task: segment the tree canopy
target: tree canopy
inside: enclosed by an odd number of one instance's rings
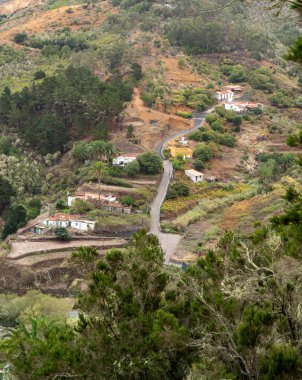
[[[66,70],[58,72],[53,76],[42,79],[39,83],[35,83],[29,88],[25,88],[21,91],[13,94],[6,88],[0,96],[0,122],[13,128],[35,149],[44,154],[62,151],[65,145],[70,139],[83,137],[99,129],[101,122],[108,126],[119,114],[123,108],[124,102],[131,99],[132,88],[129,82],[124,82],[118,78],[114,79],[112,83],[102,82],[87,69],[82,67],[76,68],[70,66]]]

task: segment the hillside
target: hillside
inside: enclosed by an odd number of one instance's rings
[[[286,9],[278,19],[267,8],[265,2],[244,7],[238,4],[216,12],[209,12],[220,4],[188,1],[187,7],[181,3],[106,1],[86,4],[67,2],[22,3],[13,1],[1,4],[2,21],[0,26],[1,50],[1,74],[0,87],[5,90],[0,100],[0,110],[3,135],[3,164],[8,160],[11,164],[2,170],[2,176],[10,182],[22,206],[29,210],[29,204],[38,198],[40,214],[56,211],[55,202],[65,201],[66,191],[74,192],[97,177],[82,163],[91,156],[76,158],[72,150],[77,151],[75,141],[89,141],[109,138],[115,152],[137,154],[156,149],[164,141],[177,134],[183,134],[197,123],[190,116],[216,105],[213,94],[222,87],[236,83],[242,86],[240,100],[263,104],[264,113],[239,116],[217,110],[214,124],[207,122],[196,133],[189,136],[189,143],[194,152],[198,144],[209,144],[211,160],[197,163],[175,159],[171,161],[176,171],[174,182],[188,186],[190,196],[166,200],[162,206],[161,223],[163,231],[181,233],[182,238],[172,258],[177,263],[190,262],[215,244],[225,230],[235,230],[248,234],[259,220],[268,220],[283,203],[280,199],[288,183],[296,183],[297,178],[285,170],[275,174],[267,173],[268,178],[260,178],[259,154],[267,154],[269,159],[278,155],[294,155],[300,152],[299,141],[287,146],[288,136],[298,134],[301,115],[299,68],[283,59],[283,55],[298,34],[295,14]],[[142,199],[137,194],[134,198],[136,212],[150,206],[158,178],[152,178],[153,188],[140,183]],[[132,186],[132,178],[120,170],[110,170],[103,192],[112,191],[111,185]],[[218,179],[216,184],[193,185],[184,175],[184,169],[199,168],[206,176]],[[112,234],[124,227],[127,231],[133,229],[133,218],[110,216],[112,225],[100,228]],[[22,163],[22,154],[30,154],[35,161],[24,162],[24,177],[20,185],[12,179],[18,171],[17,162]],[[92,95],[96,90],[102,98],[101,102],[92,100]],[[194,34],[202,33],[204,38],[194,41]],[[148,225],[150,216],[146,215],[142,225]],[[73,96],[79,91],[85,100]],[[228,23],[229,17],[234,17],[232,27]],[[35,173],[29,181],[26,172]],[[116,187],[114,191],[123,194],[122,188]],[[197,19],[204,20],[205,24],[201,27]],[[165,145],[165,154],[169,154],[169,146]],[[185,32],[188,40],[181,40]],[[287,179],[281,183],[284,174]],[[275,206],[270,207],[273,198]]]
[[[302,78],[300,46],[300,14],[287,5],[271,8],[267,1],[187,0],[110,0],[85,2],[80,0],[12,0],[0,3],[0,260],[0,365],[0,379],[6,380],[95,379],[173,379],[186,380],[247,379],[286,380],[302,378],[300,303],[302,152]]]

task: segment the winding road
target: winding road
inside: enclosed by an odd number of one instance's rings
[[[212,108],[204,113],[196,113],[192,121],[192,127],[174,134],[165,139],[157,146],[155,150],[162,157],[164,170],[161,181],[158,188],[158,193],[151,206],[151,224],[150,233],[151,233],[158,237],[160,243],[165,254],[165,263],[168,264],[171,258],[176,251],[177,247],[182,236],[177,234],[173,234],[163,233],[160,228],[160,214],[161,206],[166,196],[167,190],[173,175],[173,168],[170,161],[164,159],[163,150],[165,145],[170,141],[188,134],[198,129],[204,123],[206,114],[212,112]]]

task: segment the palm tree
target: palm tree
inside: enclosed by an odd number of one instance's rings
[[[87,159],[88,159],[87,145],[85,142],[81,141],[79,142],[74,144],[71,153],[74,158],[78,161],[84,161]]]
[[[111,159],[115,156],[116,152],[114,147],[112,143],[108,141],[107,140],[104,144],[104,154],[106,158],[106,162],[108,163],[110,159]]]
[[[97,177],[98,185],[98,207],[100,207],[100,202],[101,184],[102,180],[104,179],[107,173],[107,169],[102,162],[98,161],[93,164],[92,169],[93,174]]]
[[[89,144],[88,149],[88,153],[91,159],[96,160],[103,160],[103,158],[105,154],[105,142],[101,140],[97,140],[99,141],[94,141]]]

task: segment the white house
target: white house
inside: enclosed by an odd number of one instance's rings
[[[219,101],[233,102],[234,98],[234,92],[230,90],[220,90],[215,93],[215,98]]]
[[[67,228],[71,227],[71,228],[83,231],[93,231],[95,228],[95,221],[91,221],[85,220],[79,218],[75,215],[70,215],[58,213],[44,220],[43,223],[46,226],[50,228],[55,228],[62,227]]]
[[[56,214],[43,221],[43,224],[49,227],[55,227],[53,228],[62,227],[66,228],[69,227],[69,220],[70,216],[66,214],[64,214],[56,213]]]
[[[185,170],[185,175],[189,177],[193,182],[202,182],[204,178],[204,174],[193,169],[189,169],[191,170]]]
[[[236,102],[232,103],[225,103],[224,105],[226,110],[232,110],[239,113],[239,112],[243,112],[250,111],[257,109],[263,109],[263,105],[261,103],[243,102]]]
[[[124,167],[127,164],[136,160],[137,154],[131,153],[130,153],[123,155],[119,156],[114,159],[113,160],[113,165],[118,166]]]
[[[78,219],[71,219],[70,222],[70,226],[71,228],[83,231],[93,231],[95,228],[95,221],[91,221]]]

